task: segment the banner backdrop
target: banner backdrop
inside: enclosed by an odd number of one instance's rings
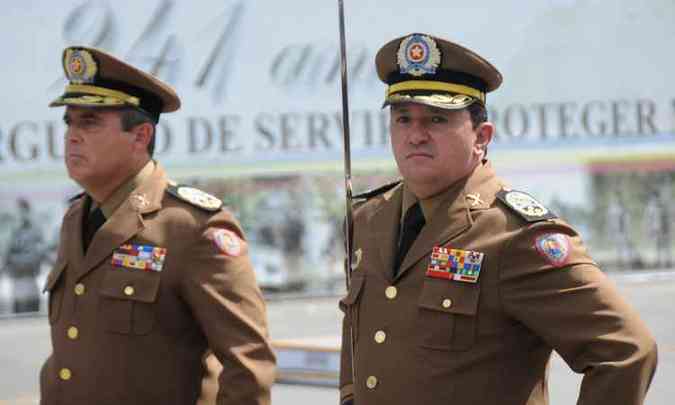
[[[7,262],[13,233],[22,228],[22,216],[28,215],[43,237],[33,250],[42,258],[40,274],[47,272],[66,198],[79,190],[64,174],[62,109],[49,109],[46,105],[62,91],[65,83],[60,62],[63,47],[80,44],[102,47],[174,85],[184,104],[180,112],[163,117],[158,128],[157,158],[177,180],[198,184],[227,201],[242,220],[251,238],[261,283],[281,287],[306,287],[310,280],[338,280],[341,244],[338,227],[342,217],[342,156],[337,1],[296,0],[288,2],[261,0],[143,1],[111,0],[49,1],[28,0],[6,4],[0,17],[1,81],[0,118],[0,268],[5,267],[0,283],[0,297],[13,294]],[[675,33],[675,5],[671,0],[631,1],[567,0],[485,1],[480,4],[362,0],[346,2],[353,158],[356,189],[362,189],[396,176],[388,140],[388,111],[380,108],[385,90],[374,72],[374,54],[385,41],[412,32],[426,32],[457,41],[477,51],[497,66],[505,76],[503,87],[488,96],[490,119],[497,124],[497,135],[488,155],[499,172],[517,187],[522,187],[549,203],[581,229],[598,257],[611,267],[625,262],[660,268],[666,266],[665,252],[672,253],[672,207],[675,164],[675,55],[670,51]],[[610,225],[626,214],[625,242],[611,237]],[[656,228],[666,238],[662,242],[649,242]],[[634,251],[628,260],[616,251]]]

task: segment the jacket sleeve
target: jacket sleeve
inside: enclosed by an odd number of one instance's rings
[[[500,260],[500,295],[507,314],[522,323],[559,353],[573,371],[584,374],[578,401],[578,405],[596,405],[614,403],[638,405],[642,404],[654,373],[657,361],[656,344],[648,329],[634,309],[620,296],[615,286],[600,270],[587,254],[579,235],[562,221],[555,220],[536,223],[516,233],[506,246]]]
[[[217,405],[268,405],[270,401],[270,389],[275,377],[275,359],[268,337],[265,303],[256,282],[254,273],[248,254],[247,244],[241,230],[231,215],[224,210],[210,218],[191,248],[185,254],[189,257],[184,261],[191,266],[182,283],[183,295],[207,339],[209,347],[223,366],[218,379],[218,386]]]
[[[352,345],[352,336],[355,336],[352,330],[353,325],[351,319],[354,313],[355,308],[353,308],[355,298],[355,293],[354,289],[348,287],[347,296],[340,300],[339,306],[344,314],[342,327],[341,348],[341,357],[339,381],[340,397],[340,404],[344,404],[353,401],[354,392],[352,364],[353,360]],[[345,260],[344,268],[347,269],[347,261]]]
[[[343,320],[342,336],[341,355],[340,380],[339,382],[340,392],[340,403],[342,404],[353,398],[352,363],[352,356],[350,344],[351,340],[350,333],[350,323],[346,314]]]

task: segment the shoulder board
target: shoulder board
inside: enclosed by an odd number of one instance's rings
[[[402,182],[400,179],[395,181],[381,186],[352,196],[353,199],[369,199],[373,197],[384,193],[390,190]]]
[[[67,202],[69,203],[67,204],[72,204],[76,202],[79,199],[85,196],[86,193],[85,192],[81,192],[69,198],[68,198]]]
[[[223,205],[221,200],[207,193],[196,188],[184,185],[169,184],[166,190],[169,194],[181,200],[189,203],[194,206],[210,212],[215,212],[221,209]]]
[[[501,190],[495,195],[498,199],[528,222],[535,222],[543,220],[557,218],[557,216],[530,195],[524,192],[516,190]]]

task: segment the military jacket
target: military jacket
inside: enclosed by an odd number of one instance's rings
[[[86,196],[76,200],[65,214],[56,263],[48,277],[45,290],[49,292],[49,322],[51,326],[52,353],[41,370],[41,405],[71,405],[86,404],[109,405],[195,404],[200,394],[202,379],[206,372],[203,362],[209,348],[223,365],[217,389],[217,404],[270,404],[270,387],[274,379],[275,361],[268,339],[264,302],[256,282],[241,229],[231,214],[223,209],[207,210],[166,192],[169,185],[162,168],[157,166],[151,176],[138,186],[96,233],[85,254],[82,243],[82,222],[88,205]],[[126,260],[143,246],[155,255],[152,269],[137,269]]]
[[[576,373],[585,373],[578,404],[641,404],[655,369],[656,349],[654,340],[636,312],[619,296],[615,287],[589,256],[578,233],[566,223],[550,214],[545,207],[520,207],[521,212],[496,198],[504,186],[487,162],[446,192],[441,205],[428,220],[407,254],[397,275],[392,274],[402,202],[402,184],[367,200],[354,210],[354,259],[350,290],[339,304],[344,312],[340,382],[341,400],[359,405],[462,404],[547,405],[547,367],[552,350],[556,350]],[[455,250],[454,255],[477,253],[483,255],[479,270],[464,280],[438,277],[433,271],[432,256],[435,247]],[[544,244],[557,242],[557,250]]]

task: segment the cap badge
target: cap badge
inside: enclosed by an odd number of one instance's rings
[[[71,83],[75,84],[92,83],[97,72],[98,68],[96,61],[90,52],[86,50],[71,49],[67,49],[64,56],[64,64],[67,78]]]
[[[413,76],[421,76],[425,74],[434,74],[441,61],[441,54],[434,39],[426,35],[414,34],[402,40],[397,53],[397,61],[401,74],[409,74]]]

